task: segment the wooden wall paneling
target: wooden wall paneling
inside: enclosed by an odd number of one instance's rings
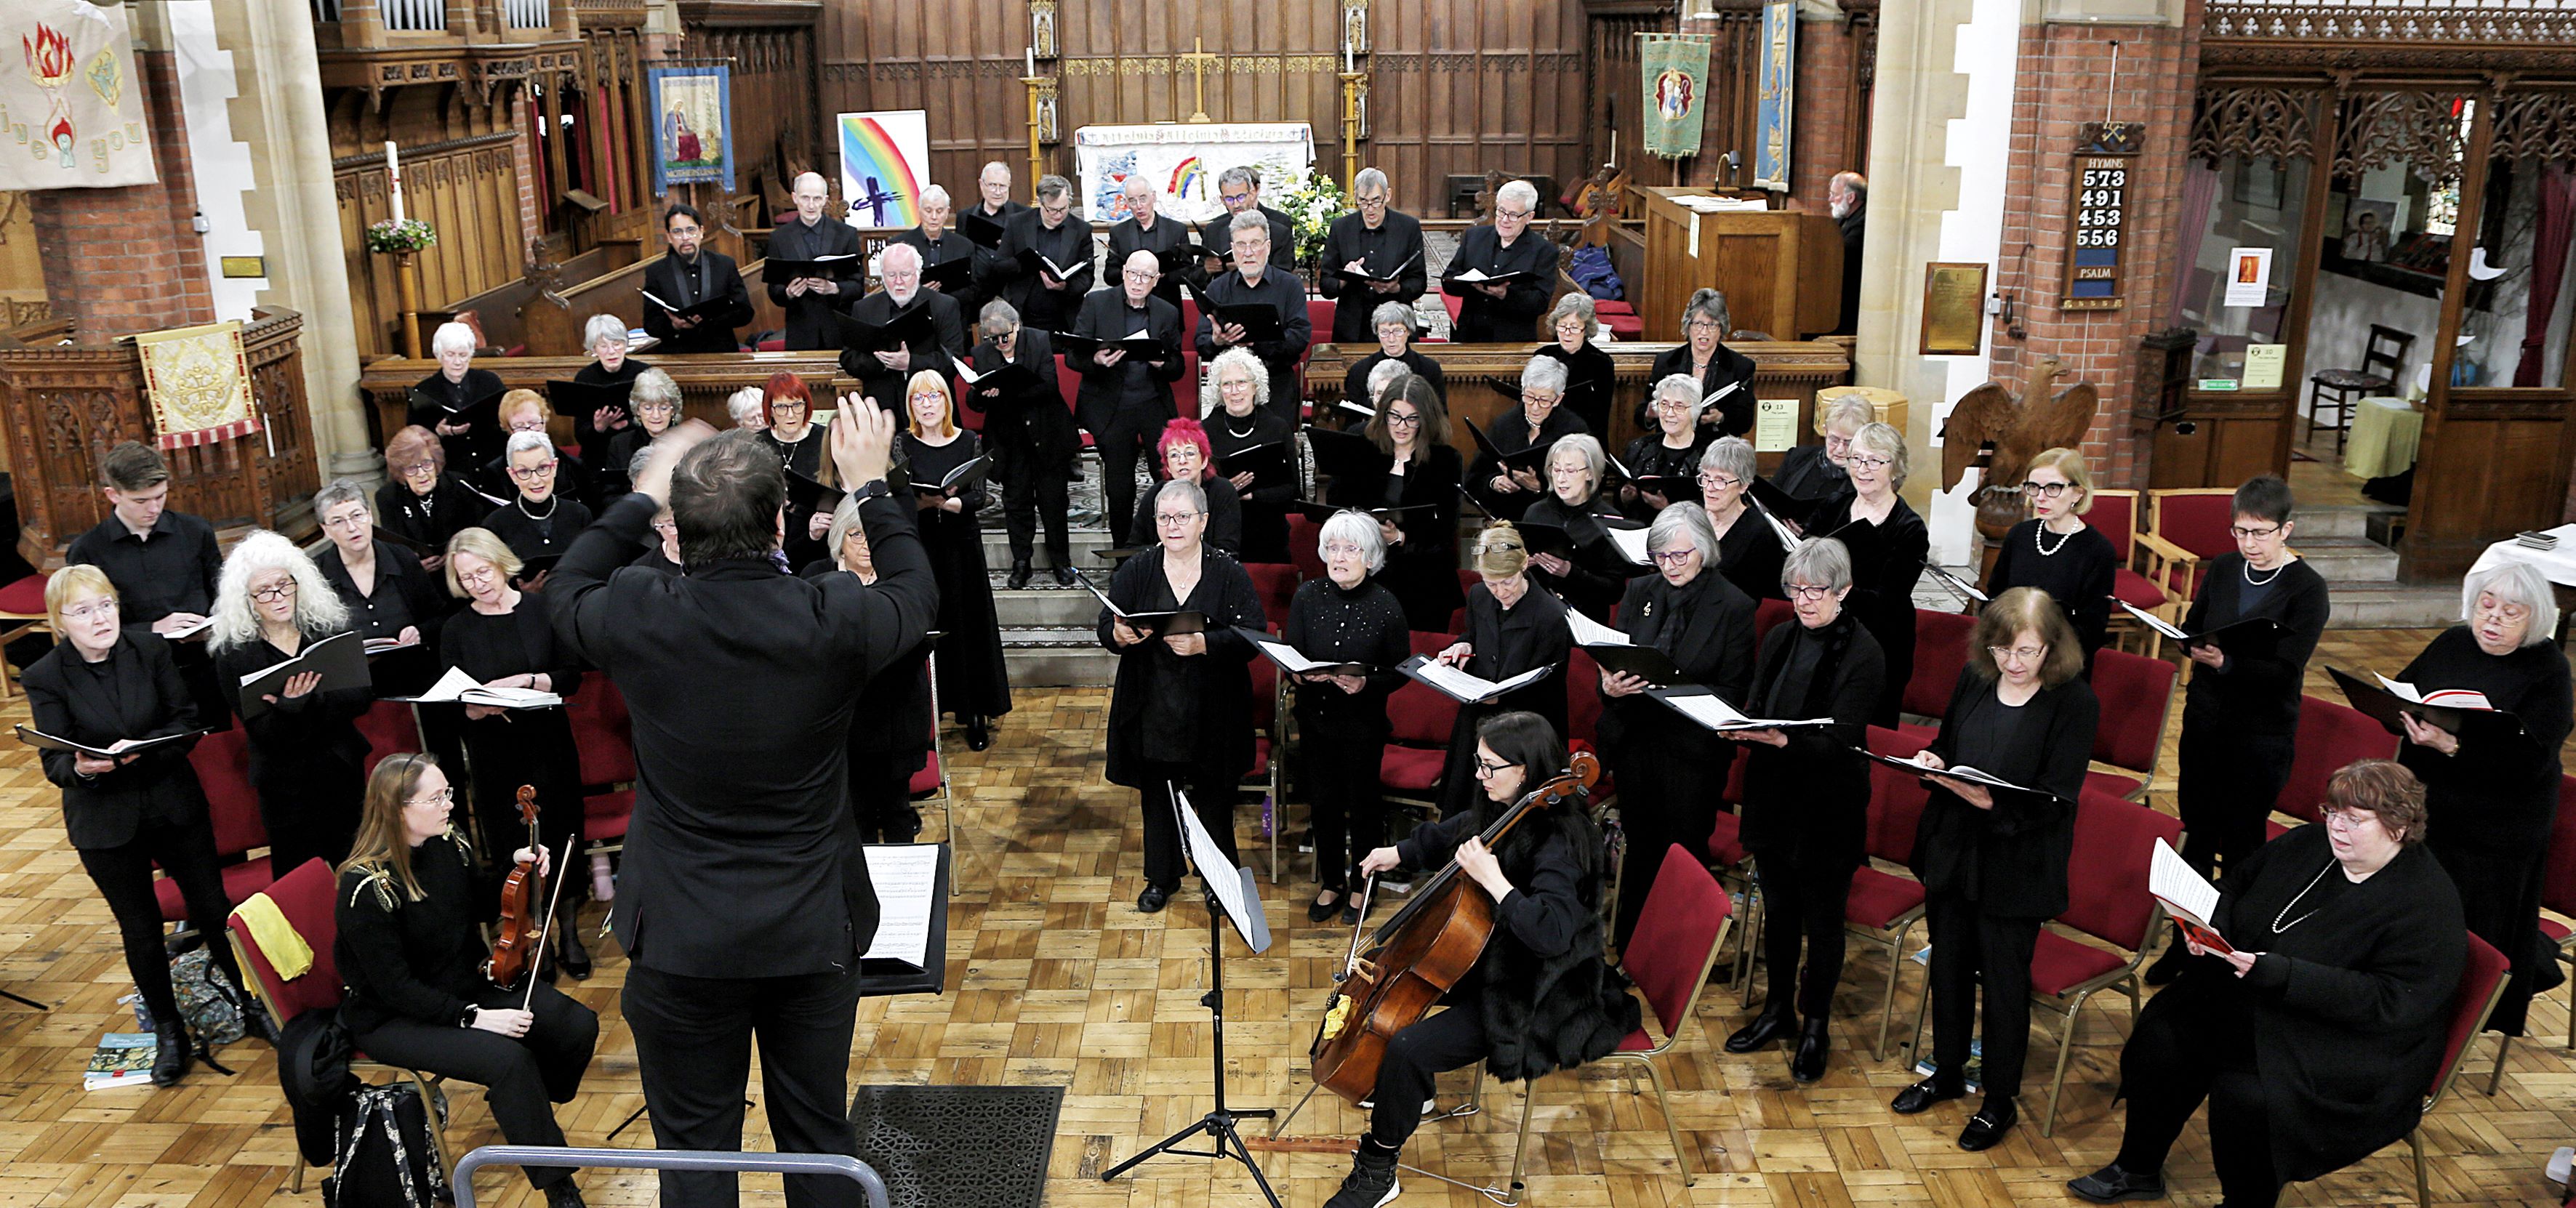
[[[2416,469],[2416,491],[2411,522],[2402,547],[2409,579],[2436,581],[2463,573],[2489,543],[2518,531],[2559,524],[2570,472],[2564,450],[2573,409],[2565,392],[2555,390],[2454,389],[2436,425],[2428,423]]]

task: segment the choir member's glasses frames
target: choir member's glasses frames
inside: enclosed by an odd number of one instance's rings
[[[1849,467],[1875,469],[1885,469],[1893,464],[1893,459],[1881,456],[1852,456],[1846,460]]]
[[[1734,489],[1741,485],[1741,479],[1713,472],[1701,472],[1695,477],[1703,492]]]
[[[116,600],[103,598],[99,601],[63,610],[63,617],[75,621],[85,621],[102,616],[113,616],[119,611]]]
[[[1157,513],[1154,518],[1158,526],[1168,528],[1183,525],[1205,513],[1189,512],[1167,514]]]
[[[1495,213],[1496,219],[1525,220],[1530,218],[1535,211],[1526,209],[1517,210],[1496,206]]]
[[[672,404],[660,402],[638,402],[633,405],[636,412],[643,415],[659,415],[666,416],[672,414],[675,409]]]
[[[325,528],[353,531],[358,531],[369,527],[370,517],[364,510],[353,510],[347,513],[327,518],[322,522]]]
[[[1388,197],[1382,193],[1375,194],[1362,194],[1355,197],[1355,202],[1358,207],[1365,209],[1379,209],[1385,207],[1388,202]]]
[[[1151,284],[1158,280],[1160,274],[1156,271],[1147,269],[1123,269],[1122,273],[1123,279]]]
[[[2042,483],[2034,481],[2025,481],[2019,489],[2026,497],[2056,499],[2061,497],[2074,485],[2068,482]]]
[[[1687,330],[1696,331],[1716,332],[1722,330],[1722,324],[1713,319],[1707,318],[1694,318],[1686,324]]]
[[[2329,809],[2322,812],[2322,819],[2329,829],[2350,833],[2361,829],[2378,821],[2377,813],[2365,810]]]
[[[1825,446],[1830,450],[1846,450],[1850,447],[1853,437],[1846,435],[1837,435],[1828,433],[1825,438]]]
[[[1999,663],[2011,660],[2016,660],[2026,663],[2036,661],[2045,655],[2048,648],[2046,644],[2035,647],[1987,647],[1988,653]]]
[[[248,593],[253,599],[264,602],[274,602],[295,596],[296,590],[294,582],[290,580],[283,583],[265,588],[251,588]]]
[[[2519,622],[2527,619],[2531,614],[2531,609],[2521,604],[2497,600],[2483,594],[2477,601],[2472,611],[2478,617],[2492,616],[2506,622]]]
[[[1479,756],[1475,761],[1477,775],[1481,778],[1491,776],[1520,765],[1501,761],[1487,761]]]
[[[1783,588],[1791,599],[1802,602],[1812,602],[1821,600],[1833,594],[1834,588],[1822,585],[1792,584]]]
[[[1696,405],[1695,400],[1672,399],[1658,399],[1653,402],[1653,406],[1656,411],[1666,413],[1683,413],[1694,409]]]
[[[803,401],[792,401],[784,399],[779,399],[770,401],[770,408],[774,414],[779,413],[805,413],[809,408],[809,404]]]
[[[2279,534],[2282,530],[2282,526],[2255,527],[2237,526],[2231,525],[2229,531],[2236,540],[2259,540],[2268,539]]]
[[[1660,567],[1678,568],[1687,564],[1690,559],[1698,553],[1695,547],[1676,550],[1650,552],[1650,558]]]
[[[1423,421],[1418,413],[1400,413],[1390,411],[1385,419],[1388,427],[1418,427]]]
[[[510,468],[509,473],[513,478],[523,482],[537,481],[552,473],[558,463],[552,458],[532,466]]]
[[[406,799],[404,805],[425,807],[433,805],[442,805],[452,803],[454,795],[452,786],[441,788],[435,792],[418,797]]]
[[[396,475],[407,478],[425,472],[435,471],[437,464],[434,460],[423,459],[391,468]]]
[[[1323,544],[1320,548],[1320,552],[1325,555],[1357,556],[1364,552],[1361,546],[1350,542],[1336,541]]]

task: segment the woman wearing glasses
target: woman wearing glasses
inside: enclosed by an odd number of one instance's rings
[[[1544,667],[1555,670],[1486,704],[1461,706],[1454,724],[1441,784],[1442,817],[1448,818],[1473,807],[1477,794],[1474,755],[1479,725],[1486,719],[1510,711],[1533,712],[1559,734],[1564,730],[1569,697],[1565,669],[1571,642],[1564,603],[1548,592],[1534,589],[1525,540],[1515,526],[1498,521],[1483,528],[1470,552],[1469,563],[1481,580],[1468,589],[1464,632],[1437,656],[1439,661],[1495,683]]]
[[[2306,666],[2329,616],[2328,586],[2321,576],[2290,550],[2294,496],[2284,480],[2268,475],[2251,479],[2234,492],[2230,505],[2235,550],[2206,561],[2199,591],[2182,625],[2187,633],[2205,634],[2258,617],[2275,623],[2270,637],[2236,643],[2232,651],[2210,642],[2189,646],[2184,653],[2198,665],[2188,681],[2178,748],[2176,803],[2186,831],[2181,855],[2202,876],[2221,876],[2265,842],[2265,823],[2289,777]],[[2178,928],[2170,948],[2144,975],[2149,985],[2164,985],[2180,973],[2187,959]]]
[[[1535,338],[1537,320],[1548,310],[1558,260],[1554,243],[1529,231],[1540,200],[1536,188],[1526,181],[1516,180],[1503,184],[1494,195],[1491,225],[1470,226],[1464,233],[1442,279],[1443,291],[1463,299],[1452,340],[1465,344],[1522,342]],[[1478,276],[1461,279],[1469,271]]]
[[[2067,614],[2082,647],[2088,675],[2095,652],[2103,645],[2112,604],[2111,592],[2118,559],[2109,539],[2081,519],[2093,504],[2089,470],[2081,451],[2054,447],[2035,456],[2028,465],[2020,488],[2034,515],[2008,530],[1983,588],[1991,598],[2015,587],[2028,586],[2047,592]]]
[[[813,404],[809,386],[793,371],[774,371],[764,387],[759,411],[761,427],[757,441],[777,455],[788,473],[817,481],[829,481],[825,471],[827,437],[813,419]],[[803,566],[828,555],[821,540],[829,523],[829,510],[800,508],[791,498],[786,510],[783,548],[790,566]]]
[[[1145,887],[1136,901],[1141,912],[1160,912],[1182,879],[1181,837],[1172,791],[1182,790],[1229,860],[1236,856],[1232,810],[1238,781],[1254,760],[1249,662],[1255,650],[1234,628],[1264,629],[1266,623],[1257,590],[1239,562],[1207,546],[1208,493],[1195,478],[1176,477],[1152,493],[1149,515],[1157,546],[1125,560],[1113,575],[1107,595],[1118,611],[1103,607],[1097,619],[1098,640],[1120,658],[1108,719],[1107,780],[1139,790],[1143,814]],[[1195,632],[1164,632],[1158,625],[1131,626],[1121,614],[1194,612],[1204,621]]]
[[[1167,422],[1157,439],[1157,453],[1162,467],[1161,482],[1187,482],[1199,485],[1206,497],[1203,508],[1207,515],[1204,540],[1209,547],[1230,557],[1238,555],[1243,537],[1242,501],[1229,484],[1215,479],[1212,446],[1204,427],[1196,420],[1176,419]],[[1128,545],[1141,548],[1155,545],[1160,538],[1155,526],[1157,492],[1149,492],[1140,500],[1128,533]]]
[[[588,466],[580,458],[552,444],[547,426],[553,413],[544,396],[533,390],[519,389],[505,394],[497,410],[502,453],[486,461],[480,470],[480,488],[485,494],[505,499],[517,488],[508,463],[508,441],[518,433],[533,432],[545,437],[556,461],[556,494],[574,499],[588,508],[597,505],[596,482]]]
[[[1546,494],[1545,467],[1507,470],[1496,453],[1506,457],[1535,448],[1551,448],[1558,440],[1587,431],[1581,418],[1561,406],[1570,379],[1565,364],[1552,358],[1534,355],[1524,367],[1519,382],[1521,409],[1496,417],[1488,433],[1493,452],[1480,452],[1468,471],[1466,480],[1479,505],[1497,519],[1517,521],[1534,500]]]
[[[1685,342],[1657,356],[1650,376],[1659,383],[1670,375],[1683,374],[1697,384],[1702,399],[1725,392],[1702,406],[1697,422],[1712,429],[1715,435],[1745,435],[1751,431],[1756,409],[1751,387],[1757,366],[1752,359],[1723,345],[1731,322],[1724,293],[1705,287],[1694,292],[1684,310],[1680,333]],[[1638,427],[1652,431],[1656,425],[1647,403],[1640,402],[1636,415]]]
[[[939,587],[937,658],[938,699],[959,719],[971,748],[980,752],[990,746],[989,720],[1010,712],[1011,700],[999,628],[977,515],[987,500],[985,468],[972,469],[944,492],[937,485],[983,454],[975,434],[958,429],[947,373],[927,370],[911,374],[906,386],[907,431],[899,440],[915,499],[917,525]]]
[[[1871,724],[1894,727],[1913,666],[1916,642],[1913,591],[1929,552],[1927,527],[1921,517],[1896,493],[1907,477],[1908,455],[1902,434],[1887,424],[1873,422],[1855,433],[1847,463],[1853,493],[1838,497],[1812,517],[1805,530],[1809,535],[1837,537],[1852,555],[1853,593],[1847,605],[1871,632],[1887,658],[1887,676]]]
[[[1242,516],[1242,560],[1285,564],[1289,559],[1287,512],[1298,496],[1291,421],[1269,406],[1270,381],[1265,367],[1247,348],[1230,348],[1209,362],[1202,389],[1202,424],[1210,443],[1211,459],[1225,459],[1261,446],[1277,446],[1287,458],[1289,472],[1271,485],[1256,485],[1253,470],[1236,471],[1221,485],[1211,478],[1210,487],[1222,485],[1237,494]]]
[[[1313,820],[1319,891],[1307,914],[1319,924],[1340,911],[1346,924],[1360,921],[1356,860],[1382,843],[1386,829],[1377,759],[1365,757],[1381,750],[1388,739],[1387,699],[1405,680],[1395,668],[1410,655],[1410,635],[1401,605],[1376,578],[1387,556],[1379,522],[1363,511],[1335,512],[1321,527],[1318,550],[1327,574],[1300,585],[1292,600],[1282,634],[1285,643],[1314,661],[1358,663],[1369,670],[1349,673],[1308,673],[1295,677],[1295,705]]]
[[[542,586],[544,575],[592,520],[591,511],[578,500],[564,497],[558,490],[559,454],[543,432],[516,432],[510,437],[505,456],[515,492],[511,502],[493,510],[479,526],[503,540],[520,563],[535,567],[527,586]]]
[[[376,490],[376,513],[382,526],[420,551],[421,568],[435,573],[440,567],[446,540],[486,516],[497,501],[481,494],[461,478],[447,472],[444,449],[428,427],[408,426],[395,433],[386,443],[385,460],[390,480]]]
[[[1850,491],[1846,466],[1851,440],[1860,428],[1877,418],[1873,406],[1862,396],[1847,393],[1834,396],[1830,402],[1820,404],[1822,444],[1799,444],[1785,453],[1777,470],[1771,476],[1773,483],[1790,496],[1807,504],[1805,511],[1811,513],[1832,496]],[[1805,515],[1784,515],[1779,518],[1793,525],[1804,524]]]
[[[1787,550],[1774,527],[1748,502],[1749,485],[1756,476],[1755,452],[1744,438],[1730,436],[1711,441],[1697,464],[1697,483],[1710,524],[1719,542],[1718,570],[1754,600],[1783,598],[1780,573]]]
[[[2031,958],[2042,922],[2065,911],[2074,814],[2098,720],[2098,702],[2081,676],[2081,657],[2071,628],[2051,598],[2036,589],[2018,587],[1986,605],[1936,737],[1916,760],[1932,773],[1958,764],[2022,787],[2011,791],[1934,773],[1909,864],[1924,885],[1931,954],[1928,981],[1934,1040],[1934,1074],[1897,1094],[1890,1110],[1908,1116],[1966,1094],[1963,1080],[1983,986],[1982,1073],[1984,1100],[1959,1137],[1959,1148],[1976,1153],[1996,1145],[2013,1126],[2028,1037]]]
[[[424,570],[408,551],[376,541],[376,525],[361,487],[351,479],[337,479],[315,494],[313,508],[331,545],[317,556],[315,564],[348,610],[352,628],[366,641],[397,641],[401,648],[385,650],[374,661],[375,692],[380,697],[411,695],[427,689],[435,672],[430,655],[449,606],[432,573]]]
[[[1391,362],[1399,364],[1415,376],[1427,379],[1433,391],[1445,400],[1445,383],[1443,370],[1437,361],[1410,346],[1416,335],[1414,328],[1416,317],[1408,303],[1388,301],[1377,304],[1370,318],[1379,348],[1355,363],[1345,376],[1343,400],[1365,405],[1372,402],[1377,392],[1369,387],[1380,366]]]
[[[1597,681],[1603,709],[1597,726],[1603,755],[1620,788],[1621,815],[1628,839],[1620,880],[1613,943],[1626,945],[1669,846],[1678,842],[1705,863],[1707,843],[1734,749],[1715,733],[1644,694],[1654,685],[1632,674],[1603,669]],[[1704,687],[1730,703],[1744,703],[1753,668],[1755,604],[1714,567],[1719,545],[1699,504],[1682,503],[1663,510],[1648,530],[1648,551],[1657,572],[1629,580],[1617,616],[1633,645],[1662,651],[1680,674],[1677,683]]]
[[[607,461],[602,467],[604,478],[614,476],[613,491],[621,495],[631,487],[631,468],[639,454],[671,429],[680,416],[681,392],[666,372],[650,368],[636,375],[627,403],[635,421],[606,437]]]
[[[1552,342],[1541,345],[1539,355],[1560,361],[1569,370],[1564,405],[1584,421],[1588,431],[1606,436],[1609,431],[1609,404],[1614,391],[1615,365],[1609,353],[1593,342],[1600,329],[1593,298],[1577,290],[1558,298],[1547,319]]]
[[[1601,490],[1607,461],[1600,443],[1588,433],[1579,433],[1555,442],[1545,463],[1549,493],[1532,503],[1522,518],[1524,530],[1547,526],[1562,530],[1573,546],[1571,553],[1533,553],[1530,560],[1538,585],[1562,598],[1570,608],[1603,622],[1627,585],[1627,575],[1595,568],[1627,565],[1614,548],[1603,520],[1619,517],[1613,500]]]
[[[1449,442],[1450,426],[1434,382],[1412,376],[1381,398],[1363,434],[1387,459],[1371,473],[1337,473],[1327,487],[1327,500],[1335,506],[1365,510],[1399,508],[1393,519],[1378,521],[1381,540],[1386,548],[1384,569],[1374,576],[1400,601],[1410,629],[1444,633],[1464,599],[1457,572],[1456,533],[1460,503],[1461,457]]]
[[[557,643],[541,592],[512,586],[521,566],[512,550],[488,530],[468,529],[450,540],[446,587],[465,604],[445,623],[440,646],[441,665],[460,669],[486,688],[535,690],[569,698],[582,678],[577,660]],[[463,730],[475,815],[488,855],[496,864],[502,848],[526,842],[527,829],[516,813],[517,789],[535,786],[540,839],[570,870],[585,866],[577,857],[583,820],[578,759],[567,710],[563,706],[517,709],[465,704]],[[592,965],[574,926],[557,928],[559,966],[576,978],[587,978]],[[567,893],[560,908],[565,918],[574,917],[581,899],[577,893]]]
[[[925,766],[934,748],[935,717],[927,663],[927,642],[872,677],[857,693],[853,717],[864,720],[851,725],[847,742],[850,804],[862,843],[911,843],[922,829],[922,818],[911,797],[911,778]],[[873,588],[880,576],[859,517],[860,500],[845,496],[834,512],[826,544],[835,551],[833,560],[814,563],[800,570],[801,577],[816,582],[846,572]]]
[[[623,320],[612,314],[593,315],[584,325],[584,347],[593,352],[594,361],[577,372],[572,380],[581,385],[608,386],[634,382],[651,367],[646,362],[628,357],[629,333]],[[615,436],[634,427],[626,414],[613,407],[599,407],[589,414],[573,416],[575,442],[587,454],[598,460],[611,447]],[[602,470],[614,471],[626,463],[613,460],[602,463]],[[633,411],[631,392],[627,411]]]
[[[322,690],[318,673],[296,673],[258,698],[266,708],[243,720],[249,743],[249,773],[269,840],[271,875],[281,878],[314,857],[337,863],[346,856],[356,824],[368,743],[354,723],[373,703],[367,686]],[[310,644],[348,631],[348,612],[312,560],[283,535],[263,530],[247,535],[225,559],[208,639],[226,701],[238,716],[243,710],[242,680],[298,655]]]
[[[1656,427],[1630,441],[1621,462],[1633,477],[1618,488],[1620,511],[1633,520],[1650,520],[1677,502],[1694,502],[1689,487],[1677,484],[1694,483],[1708,433],[1697,424],[1702,396],[1695,381],[1678,373],[1656,381],[1649,404]],[[1655,489],[1640,488],[1638,480],[1672,479],[1676,482],[1654,484]]]
[[[2529,1001],[2564,981],[2553,944],[2538,931],[2541,886],[2561,780],[2560,748],[2571,731],[2571,688],[2567,661],[2555,640],[2559,613],[2551,583],[2528,562],[2501,562],[2466,576],[2462,590],[2462,623],[2439,634],[2396,678],[2422,691],[2465,690],[2482,694],[2495,709],[2515,716],[2520,725],[2484,724],[2471,714],[2456,732],[2403,713],[2407,733],[2397,758],[2425,784],[2430,825],[2424,837],[2460,891],[2468,927],[2513,961],[2513,974],[2486,1025],[2509,1036],[2522,1034]]]

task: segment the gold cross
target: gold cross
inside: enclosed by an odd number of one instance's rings
[[[1187,121],[1204,123],[1212,120],[1204,108],[1204,90],[1205,76],[1210,66],[1220,61],[1222,56],[1204,51],[1203,38],[1194,38],[1194,51],[1179,54],[1175,57],[1184,63],[1194,73],[1196,100],[1195,109]]]

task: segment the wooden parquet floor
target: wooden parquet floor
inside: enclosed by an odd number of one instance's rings
[[[852,1083],[1018,1083],[1068,1088],[1047,1191],[1054,1208],[1258,1203],[1240,1168],[1199,1159],[1159,1159],[1116,1185],[1096,1173],[1209,1108],[1205,916],[1190,892],[1161,916],[1136,914],[1138,824],[1132,795],[1102,782],[1099,765],[1105,690],[1023,691],[987,753],[952,742],[961,889],[951,911],[948,994],[866,1002],[853,1043]],[[2108,1160],[2119,1142],[2121,1114],[2108,1102],[2129,1014],[2114,994],[2083,1009],[2056,1137],[2037,1131],[2056,1034],[2042,1013],[2021,1125],[1999,1149],[1967,1155],[1953,1144],[1972,1102],[1906,1120],[1885,1109],[1911,1073],[1868,1056],[1886,965],[1857,945],[1840,996],[1833,1066],[1823,1083],[1796,1089],[1778,1051],[1733,1058],[1714,1043],[1748,1017],[1731,994],[1712,992],[1664,1069],[1697,1182],[1684,1186],[1651,1092],[1600,1067],[1542,1080],[1529,1162],[1531,1203],[1626,1208],[1690,1204],[1828,1208],[2072,1203],[2059,1184]],[[26,749],[0,748],[0,986],[56,1005],[42,1013],[0,1002],[0,1208],[199,1208],[320,1203],[316,1178],[300,1196],[283,1191],[294,1145],[266,1046],[229,1046],[230,1079],[199,1069],[180,1088],[81,1092],[78,1072],[102,1032],[131,1023],[113,1001],[129,989],[110,919],[63,840],[56,798]],[[2434,1201],[2445,1205],[2558,1203],[2540,1169],[2552,1147],[2576,1140],[2576,1060],[2549,1041],[2518,1044],[2496,1097],[2462,1081],[2425,1125]],[[1304,924],[1311,889],[1297,876],[1263,890],[1278,945],[1257,958],[1230,944],[1228,1058],[1233,1104],[1285,1107],[1304,1091],[1302,1051],[1347,932]],[[581,1097],[559,1113],[574,1144],[595,1144],[641,1103],[632,1044],[616,1002],[625,963],[607,951],[593,979],[566,987],[602,1014],[603,1042]],[[1484,1115],[1425,1128],[1407,1161],[1481,1180],[1508,1167],[1520,1092],[1488,1086]],[[2412,1167],[2400,1146],[2284,1197],[2292,1205],[2402,1204],[2412,1200]],[[1293,1208],[1319,1206],[1348,1166],[1340,1153],[1270,1153],[1264,1169]],[[2430,635],[2424,632],[2334,632],[2316,661],[2395,672]],[[2175,1205],[2215,1203],[2204,1125],[2194,1121],[2169,1167]],[[591,1204],[651,1204],[651,1175],[593,1171],[582,1179]],[[455,1151],[499,1140],[478,1090],[456,1089]],[[1297,1135],[1348,1138],[1361,1115],[1325,1094],[1292,1127]],[[503,1171],[478,1181],[478,1203],[533,1204],[523,1180]],[[1407,1175],[1402,1204],[1478,1204],[1471,1194]],[[2534,1007],[2537,1035],[2567,1036],[2564,990]],[[1901,1037],[1922,980],[1909,968],[1896,1009]],[[775,1180],[746,1178],[746,1203],[779,1203]],[[1444,1106],[1468,1094],[1469,1074],[1443,1081]],[[2171,732],[2154,800],[2171,782]],[[2478,1048],[2478,1086],[2495,1050],[2490,1038]],[[23,701],[10,701],[0,721],[24,719]],[[616,1143],[648,1144],[640,1124]],[[750,1146],[768,1145],[757,1111]],[[1256,837],[1246,857],[1268,867]]]

